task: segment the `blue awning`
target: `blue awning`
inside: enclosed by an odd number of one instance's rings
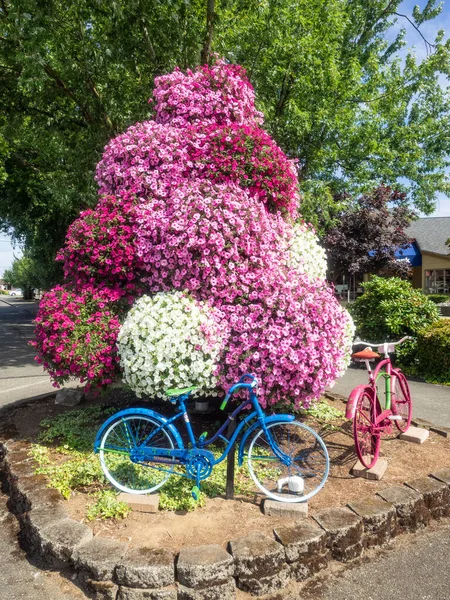
[[[413,243],[409,245],[402,249],[397,250],[395,254],[395,258],[400,259],[407,258],[409,261],[412,267],[422,266],[422,257],[417,245],[414,241]]]

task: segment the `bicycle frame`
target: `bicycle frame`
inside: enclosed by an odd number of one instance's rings
[[[356,407],[356,403],[361,389],[367,388],[375,394],[375,400],[379,400],[375,404],[374,408],[375,412],[375,420],[374,425],[381,427],[381,423],[392,414],[396,412],[395,400],[392,396],[392,382],[396,376],[397,370],[392,367],[391,359],[389,357],[382,359],[377,365],[373,372],[368,360],[364,361],[366,363],[366,367],[369,377],[369,384],[357,386],[351,393],[347,406],[346,417],[353,419],[355,415]],[[384,408],[378,415],[378,404],[380,400],[377,390],[377,380],[382,376],[385,380],[385,399]],[[381,372],[384,366],[386,371]],[[400,387],[402,384],[399,379]]]
[[[131,447],[135,449],[137,460],[151,460],[155,466],[147,465],[151,468],[158,468],[156,465],[166,465],[185,464],[193,453],[193,449],[197,453],[204,454],[210,461],[212,467],[223,461],[227,456],[244,428],[250,424],[240,443],[239,450],[239,462],[241,466],[243,459],[243,447],[249,435],[260,426],[267,435],[271,447],[275,455],[283,461],[290,460],[277,446],[273,441],[267,424],[274,422],[290,422],[296,418],[292,415],[276,415],[266,416],[259,403],[252,387],[247,384],[236,384],[233,389],[244,387],[249,390],[249,398],[236,407],[212,437],[206,440],[195,439],[186,405],[187,395],[178,398],[179,411],[171,418],[164,417],[147,409],[137,409],[138,413],[146,414],[155,419],[159,424],[137,448],[132,432],[123,416],[130,414],[130,409],[125,410],[122,415],[114,415],[104,423],[97,436],[93,449],[98,452],[101,438],[105,428],[119,416],[122,417],[127,437]],[[151,441],[163,429],[167,430],[174,436],[179,448],[166,449],[162,448],[151,448]],[[251,404],[254,410],[241,421],[230,439],[226,438],[223,434],[229,423],[233,421],[241,411]],[[173,425],[179,419],[184,419],[185,425],[192,448],[185,448],[177,430]],[[226,444],[224,451],[216,460],[212,452],[204,449],[218,439],[223,440]]]

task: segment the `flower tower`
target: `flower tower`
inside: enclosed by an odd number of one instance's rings
[[[241,67],[220,62],[185,73],[179,70],[154,80],[154,119],[130,127],[108,143],[96,172],[100,198],[95,209],[83,212],[68,230],[66,241],[57,258],[63,263],[66,282],[44,295],[36,321],[36,346],[38,357],[57,385],[74,376],[92,385],[106,385],[119,373],[139,395],[164,397],[165,388],[197,385],[205,395],[227,387],[248,371],[258,376],[261,404],[307,405],[341,374],[347,365],[353,331],[349,314],[340,307],[325,279],[326,259],[311,227],[299,220],[296,167],[262,128],[263,115],[255,109],[253,89]]]

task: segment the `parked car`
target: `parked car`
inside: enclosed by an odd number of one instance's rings
[[[18,289],[12,289],[14,290],[10,290],[9,295],[12,296],[22,296],[23,294],[22,290]]]

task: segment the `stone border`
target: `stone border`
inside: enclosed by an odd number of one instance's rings
[[[166,549],[128,548],[126,544],[112,539],[93,537],[90,527],[69,518],[60,493],[47,487],[45,476],[33,474],[37,463],[29,456],[30,443],[0,439],[0,478],[10,497],[9,507],[19,520],[22,543],[29,554],[40,559],[45,565],[58,569],[70,567],[76,572],[79,584],[94,600],[232,600],[236,598],[236,587],[258,596],[285,588],[290,579],[302,581],[325,568],[331,559],[346,562],[360,557],[367,548],[386,545],[396,536],[405,532],[412,532],[428,524],[430,520],[450,516],[450,468],[445,468],[425,477],[387,488],[370,497],[349,503],[346,508],[334,508],[322,511],[311,518],[275,529],[273,536],[257,533],[229,541],[227,551],[216,544],[184,548],[176,555]]]

